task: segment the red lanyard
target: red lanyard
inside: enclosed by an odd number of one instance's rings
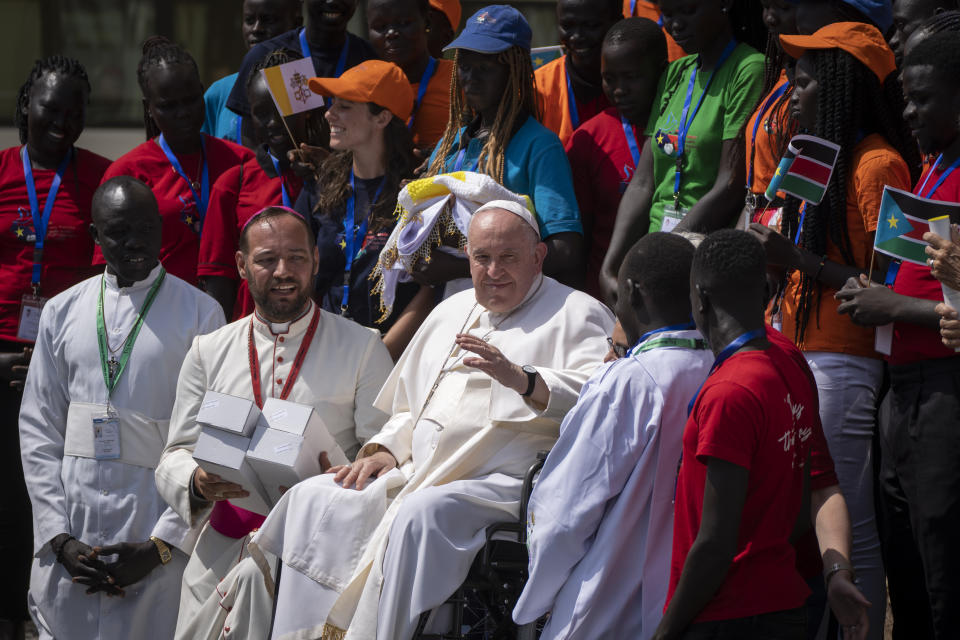
[[[315,334],[320,320],[320,309],[316,306],[314,313],[293,363],[291,371],[281,392],[280,399],[285,400],[289,395],[295,382],[298,377],[308,350]],[[254,398],[258,407],[263,409],[263,401],[261,387],[260,364],[253,333],[253,318],[251,315],[248,337],[248,355]]]

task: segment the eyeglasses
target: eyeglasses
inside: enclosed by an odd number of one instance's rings
[[[625,357],[627,352],[629,348],[627,345],[620,344],[615,342],[612,337],[607,337],[607,343],[609,347],[613,352],[617,358],[621,358]]]

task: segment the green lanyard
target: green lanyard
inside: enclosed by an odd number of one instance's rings
[[[108,393],[108,397],[111,397],[122,373],[125,369],[135,342],[148,312],[154,301],[166,274],[166,270],[162,266],[160,272],[151,287],[124,345],[119,362],[108,355],[107,338],[104,317],[104,300],[105,276],[102,277],[97,312],[97,328],[99,351],[103,377]]]
[[[660,339],[651,340],[637,347],[633,354],[634,355],[662,347],[675,347],[693,349],[698,350],[707,348],[706,342],[702,339],[690,339],[665,337]]]

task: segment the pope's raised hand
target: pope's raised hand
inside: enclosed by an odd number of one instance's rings
[[[527,374],[523,372],[522,368],[505,357],[499,349],[479,338],[469,334],[457,334],[456,343],[461,349],[474,353],[478,357],[466,357],[463,361],[466,366],[478,369],[505,386],[520,393],[524,392],[528,384]]]

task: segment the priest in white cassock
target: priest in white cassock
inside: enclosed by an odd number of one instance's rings
[[[650,639],[661,619],[670,575],[674,491],[688,404],[708,374],[714,357],[692,322],[689,298],[689,274],[695,247],[687,240],[676,234],[655,233],[645,236],[631,249],[620,270],[617,316],[632,349],[593,375],[561,427],[560,439],[549,455],[531,497],[528,514],[529,579],[512,616],[518,624],[530,623],[551,611],[541,638],[587,640],[615,638]]]
[[[533,214],[518,201],[494,201],[477,210],[470,222],[467,251],[475,289],[453,295],[433,310],[400,359],[375,404],[392,416],[381,431],[366,443],[354,464],[300,483],[282,497],[250,544],[251,557],[224,580],[223,637],[409,639],[422,614],[442,604],[464,579],[475,556],[484,544],[486,525],[518,517],[522,478],[539,451],[553,446],[562,419],[573,406],[584,382],[603,359],[614,320],[608,309],[594,299],[541,275],[545,252]],[[272,631],[269,593],[276,575],[271,569],[278,557],[282,559]]]
[[[314,407],[343,451],[352,459],[362,442],[379,431],[388,416],[372,404],[394,364],[378,333],[340,316],[321,310],[310,298],[318,263],[316,241],[308,222],[293,210],[282,207],[268,207],[253,217],[243,229],[236,258],[239,272],[248,284],[256,306],[255,313],[194,341],[183,361],[171,423],[170,437],[156,473],[158,490],[182,518],[203,529],[183,577],[176,637],[192,640],[207,636],[210,616],[198,615],[205,607],[220,610],[219,581],[245,556],[247,535],[262,523],[264,517],[231,504],[228,499],[246,496],[244,488],[203,471],[191,456],[200,431],[195,421],[206,390],[253,399],[262,407],[264,398],[275,397]]]
[[[33,510],[35,554],[30,583],[29,606],[42,638],[71,639],[172,638],[181,576],[195,540],[187,523],[166,506],[155,485],[154,471],[165,445],[180,365],[195,336],[220,328],[225,323],[220,306],[204,293],[168,273],[157,263],[161,245],[161,220],[153,194],[147,186],[131,177],[117,177],[101,185],[93,196],[91,233],[108,263],[104,274],[84,281],[48,301],[42,312],[39,334],[27,379],[20,416],[22,459]]]

